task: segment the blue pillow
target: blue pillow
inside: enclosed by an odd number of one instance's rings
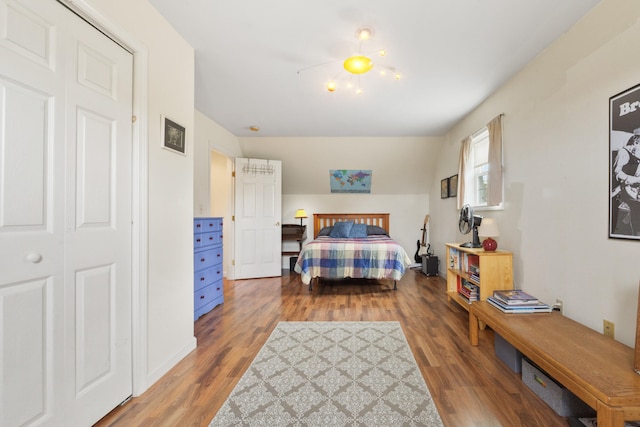
[[[354,221],[346,221],[342,222],[336,222],[333,226],[329,236],[333,238],[345,238],[349,237],[349,234],[354,224]]]
[[[329,236],[332,229],[331,225],[326,227],[324,227],[318,232],[317,237],[325,236]]]
[[[367,234],[370,235],[388,235],[387,231],[383,228],[378,226],[371,225],[367,225]]]
[[[354,223],[353,227],[351,229],[348,237],[351,238],[366,238],[367,236],[367,226],[366,224],[358,223]]]

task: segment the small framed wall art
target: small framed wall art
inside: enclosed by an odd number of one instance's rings
[[[457,195],[458,178],[458,174],[449,177],[448,182],[448,197],[456,197]]]
[[[181,154],[186,155],[185,151],[186,145],[186,131],[185,127],[170,119],[163,115],[161,119],[162,124],[161,133],[161,139],[163,142],[163,147],[165,148]]]
[[[449,178],[446,178],[441,180],[441,199],[444,199],[449,197]]]

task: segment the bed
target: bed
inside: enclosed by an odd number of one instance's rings
[[[366,213],[362,214],[313,214],[314,239],[303,246],[297,261],[294,270],[301,275],[302,282],[309,285],[309,291],[313,290],[313,279],[348,279],[386,279],[394,281],[394,289],[397,289],[397,281],[401,279],[411,262],[406,252],[396,241],[389,237],[389,213],[378,214]]]

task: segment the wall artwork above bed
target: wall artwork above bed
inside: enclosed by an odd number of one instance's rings
[[[371,193],[371,186],[372,170],[330,170],[330,187],[331,193]]]

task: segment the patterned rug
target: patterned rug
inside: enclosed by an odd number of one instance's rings
[[[440,417],[398,322],[280,322],[209,426],[369,426],[443,426]]]

